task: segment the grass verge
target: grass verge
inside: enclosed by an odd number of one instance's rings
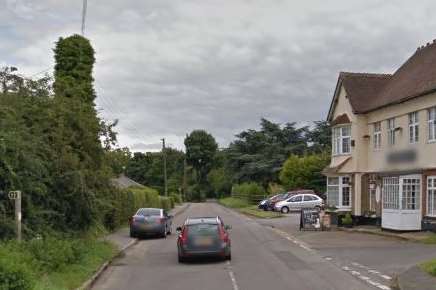
[[[434,276],[436,276],[436,259],[429,261],[421,264],[420,267],[421,269],[430,274]]]
[[[276,218],[284,216],[280,213],[268,211],[265,211],[258,209],[256,205],[251,205],[246,201],[242,199],[230,197],[226,197],[226,198],[219,199],[219,203],[224,206],[235,209],[244,214],[256,217],[257,218]]]
[[[75,289],[79,287],[97,271],[103,263],[112,258],[116,255],[118,251],[114,245],[108,242],[102,241],[96,238],[71,238],[59,236],[55,237],[50,234],[44,237],[28,240],[18,243],[15,241],[4,241],[0,243],[0,289],[41,290],[62,290]]]
[[[427,237],[420,241],[423,243],[428,244],[436,244],[436,234],[433,234]]]
[[[112,243],[101,241],[93,241],[89,244],[89,248],[86,254],[81,258],[80,263],[76,263],[65,266],[62,270],[46,274],[36,284],[35,290],[63,290],[76,289],[82,285],[86,281],[107,261],[113,258],[117,253],[116,247]]]

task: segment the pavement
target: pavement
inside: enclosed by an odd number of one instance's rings
[[[177,262],[176,234],[169,236],[165,239],[144,239],[127,249],[122,257],[117,258],[113,262],[99,278],[92,289],[110,289],[193,290],[262,290],[266,289],[285,290],[354,290],[387,289],[375,287],[352,273],[343,269],[309,246],[280,229],[262,225],[258,221],[214,203],[199,203],[193,204],[185,211],[174,219],[174,227],[181,225],[188,216],[205,216],[218,215],[222,217],[225,223],[232,226],[230,233],[232,241],[232,261],[203,260],[198,262],[183,264]]]

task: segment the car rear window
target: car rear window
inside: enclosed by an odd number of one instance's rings
[[[188,231],[189,235],[194,235],[205,236],[214,235],[218,234],[218,225],[214,224],[194,224],[188,226]]]
[[[138,209],[137,215],[148,216],[160,216],[161,214],[161,210],[159,209],[140,209],[139,211]]]

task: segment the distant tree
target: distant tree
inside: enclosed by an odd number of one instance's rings
[[[314,124],[314,128],[313,128],[307,132],[307,141],[309,144],[309,149],[311,152],[318,153],[327,151],[331,151],[331,129],[330,124],[326,121],[315,121]]]
[[[330,157],[329,153],[322,153],[310,155],[299,157],[301,156],[292,155],[286,160],[280,173],[280,180],[287,190],[302,188],[307,189],[312,189],[320,193],[325,191],[325,178],[321,173],[324,167],[328,165],[330,161]]]
[[[126,168],[126,175],[130,178],[140,183],[158,190],[162,195],[164,188],[163,157],[161,152],[149,152],[145,153],[139,152],[135,152],[129,161]],[[183,172],[184,152],[168,147],[166,149],[168,184],[168,189],[170,193],[176,193],[182,185]]]
[[[220,197],[229,195],[231,193],[232,183],[231,177],[226,169],[222,167],[214,169],[213,169],[208,173],[207,179],[212,189],[215,198],[219,198]]]
[[[186,155],[187,163],[193,167],[197,171],[198,183],[203,186],[207,180],[207,175],[212,168],[214,160],[218,146],[213,136],[205,131],[203,130],[194,130],[187,136],[184,142],[186,149]]]
[[[270,182],[277,182],[279,173],[283,163],[291,154],[301,155],[307,150],[306,137],[307,127],[296,128],[295,123],[287,123],[283,126],[263,119],[261,121],[261,127],[259,131],[250,129],[242,132],[236,136],[236,140],[231,143],[228,150],[228,165],[234,177],[234,181],[238,183],[252,181],[261,183],[266,188]]]
[[[126,169],[129,163],[131,157],[131,153],[129,149],[126,147],[106,151],[106,154],[107,164],[111,167],[113,172],[115,176],[117,176],[125,172]]]

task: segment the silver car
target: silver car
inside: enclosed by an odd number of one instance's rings
[[[167,234],[172,234],[172,225],[173,217],[166,212],[166,210],[158,208],[140,208],[136,213],[130,220],[130,237],[136,237],[148,235],[158,235],[166,239]]]
[[[320,209],[324,206],[324,201],[318,196],[314,194],[298,194],[293,196],[286,200],[276,203],[274,210],[279,211],[283,213],[288,213],[289,211],[300,210],[303,208],[316,208]]]

